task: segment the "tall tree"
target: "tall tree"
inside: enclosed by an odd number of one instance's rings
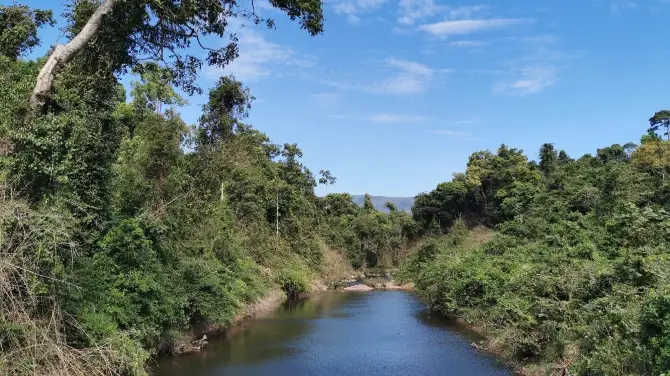
[[[367,192],[364,196],[364,200],[363,207],[364,211],[368,212],[372,212],[376,210],[372,201],[371,194],[370,196]]]
[[[657,112],[649,119],[650,125],[649,130],[655,132],[662,128],[665,128],[665,134],[670,141],[670,111],[666,110],[661,111]]]
[[[336,182],[336,177],[332,176],[329,170],[320,170],[321,179],[320,177],[319,180],[319,184],[328,185],[334,185]]]
[[[173,82],[189,93],[201,92],[195,83],[197,72],[205,61],[208,65],[223,66],[238,56],[235,33],[231,34],[230,42],[219,48],[209,48],[202,43],[202,38],[211,35],[223,38],[229,32],[228,27],[231,19],[237,18],[251,21],[256,24],[265,23],[269,28],[274,26],[273,20],[263,18],[256,13],[253,0],[249,11],[245,5],[233,0],[103,0],[80,0],[73,3],[71,17],[74,21],[70,28],[71,38],[66,44],[55,47],[38,75],[29,103],[28,120],[40,112],[49,96],[57,75],[73,61],[84,49],[88,48],[104,55],[115,55],[117,64],[113,70],[118,72],[147,60],[161,63],[173,73]],[[272,6],[284,12],[293,20],[298,19],[302,27],[312,35],[320,34],[323,30],[322,4],[320,0],[269,0]],[[206,58],[201,58],[199,52],[191,54],[187,52],[194,43],[208,52]]]
[[[541,146],[539,153],[540,160],[539,165],[540,170],[546,177],[552,173],[556,166],[558,158],[558,155],[554,148],[553,144],[546,143]]]
[[[225,76],[220,78],[217,84],[209,93],[209,100],[203,107],[203,114],[200,118],[200,126],[199,130],[198,141],[201,146],[214,144],[231,137],[236,125],[248,116],[248,112],[254,99],[248,88],[244,87],[241,83],[231,76]]]
[[[40,42],[37,31],[41,27],[45,25],[53,25],[54,21],[50,10],[31,9],[24,5],[12,5],[10,6],[0,6],[0,55],[3,55],[13,60],[17,60],[20,56],[31,51],[34,47],[38,46]]]

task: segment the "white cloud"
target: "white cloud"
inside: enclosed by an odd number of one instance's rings
[[[339,93],[327,92],[325,93],[318,93],[310,95],[310,99],[315,102],[318,106],[323,107],[335,107],[340,103],[341,97]]]
[[[468,132],[463,131],[447,130],[433,130],[431,133],[454,137],[461,137],[459,138],[465,137],[469,137],[472,135]]]
[[[453,126],[457,126],[474,125],[479,123],[479,121],[472,119],[457,119],[459,120],[455,120],[447,121],[445,124]]]
[[[469,6],[453,7],[449,7],[449,19],[467,19],[472,18],[475,14],[480,12],[486,9],[486,6],[478,5],[476,6]]]
[[[508,69],[501,80],[495,84],[493,89],[495,93],[521,96],[535,94],[540,92],[554,85],[559,79],[559,74],[564,67],[565,62],[574,57],[568,54],[559,51],[555,49],[558,39],[550,37],[545,36],[536,38],[526,38],[521,40],[526,51],[518,53],[520,57],[507,62]]]
[[[388,114],[377,114],[369,117],[368,120],[377,123],[416,123],[427,120],[427,118],[422,116],[405,115],[393,114]]]
[[[445,73],[450,70],[445,69],[437,70],[429,67],[421,63],[391,57],[386,60],[386,65],[394,69],[395,72],[389,77],[382,79],[367,87],[368,91],[386,94],[415,94],[425,92],[438,73]]]
[[[499,18],[495,19],[470,19],[450,20],[429,24],[420,25],[419,29],[439,37],[446,37],[454,35],[464,35],[492,29],[497,29],[519,24],[528,21],[525,19],[503,18]]]
[[[481,5],[475,6],[467,6],[453,7],[436,4],[434,0],[400,0],[398,8],[398,16],[397,20],[400,25],[413,25],[414,23],[439,14],[445,14],[450,19],[457,19],[470,18],[476,13],[485,9],[487,7]]]
[[[611,3],[609,8],[611,13],[615,14],[616,15],[620,15],[623,11],[635,9],[638,7],[638,3],[634,1],[628,0],[618,0],[611,2]]]
[[[465,48],[467,48],[480,47],[485,45],[485,43],[480,41],[465,40],[461,40],[459,41],[454,41],[449,43],[450,46]]]
[[[551,86],[556,82],[558,71],[557,67],[551,64],[545,64],[543,65],[527,66],[520,68],[513,80],[508,82],[499,83],[494,90],[499,93],[515,95],[526,95],[538,93],[543,90]]]
[[[342,114],[331,114],[327,116],[329,117],[329,118],[337,120],[347,120],[352,119],[352,117],[348,115]]]
[[[370,91],[386,94],[416,94],[425,92],[427,87],[427,82],[423,79],[408,75],[403,74],[395,76],[373,85],[369,87]]]
[[[238,80],[245,81],[254,81],[270,75],[274,67],[285,65],[296,65],[302,67],[310,66],[315,64],[310,57],[299,57],[290,47],[274,43],[265,39],[263,35],[251,29],[246,28],[238,32],[238,39],[239,57],[223,68],[211,67],[207,69],[207,74],[212,77],[217,77],[223,74],[233,74]]]
[[[384,61],[381,65],[353,74],[349,69],[347,73],[327,71],[320,74],[303,73],[303,77],[343,91],[359,91],[373,93],[394,95],[413,94],[423,93],[443,74],[450,72],[450,69],[436,69],[418,62],[391,57]]]
[[[434,0],[400,0],[399,5],[397,22],[403,25],[411,25],[418,21],[422,20],[428,17],[436,15],[446,8],[446,7],[435,4]]]
[[[358,24],[361,22],[361,18],[352,14],[348,14],[350,15],[347,15],[347,21],[352,24]]]
[[[298,68],[302,70],[315,66],[318,59],[312,55],[299,54],[288,46],[269,41],[259,32],[243,24],[238,25],[232,24],[238,28],[230,27],[237,30],[239,56],[223,68],[213,67],[207,67],[205,73],[210,77],[217,78],[222,75],[232,74],[239,80],[248,82],[255,81],[269,76],[278,68]]]
[[[336,13],[347,16],[347,21],[353,24],[361,23],[360,15],[374,10],[380,7],[387,0],[342,0],[334,3],[333,7]]]
[[[421,50],[421,53],[424,55],[434,55],[438,54],[438,51],[434,49],[430,48],[425,48]]]
[[[398,68],[405,72],[412,75],[425,76],[430,76],[435,73],[435,70],[421,63],[391,57],[387,59],[386,63],[390,66]]]

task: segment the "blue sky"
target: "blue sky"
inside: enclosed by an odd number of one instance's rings
[[[657,110],[670,107],[670,78],[667,18],[670,14],[670,0],[583,0],[579,1],[495,0],[483,1],[393,0],[328,0],[325,4],[325,33],[314,38],[262,2],[256,1],[256,7],[277,20],[276,30],[248,27],[240,29],[240,58],[224,70],[204,69],[200,80],[203,87],[210,87],[221,74],[233,74],[250,88],[257,99],[248,122],[269,135],[276,143],[296,142],[304,152],[304,163],[314,172],[328,168],[339,180],[328,192],[370,193],[374,195],[409,196],[432,189],[440,182],[449,180],[454,172],[463,171],[469,155],[476,150],[495,150],[502,143],[522,149],[533,160],[541,143],[551,142],[575,157],[614,143],[637,142],[648,126],[647,119]],[[194,124],[206,97],[190,97],[190,105],[181,110],[185,119]],[[33,7],[54,7],[59,0],[22,0]],[[57,28],[43,31],[45,47],[59,36]],[[225,42],[209,39],[210,46]]]

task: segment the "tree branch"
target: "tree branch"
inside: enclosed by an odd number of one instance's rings
[[[35,87],[30,98],[28,112],[25,120],[29,121],[40,112],[53,85],[56,75],[96,36],[101,27],[104,16],[112,11],[116,0],[105,0],[103,4],[99,6],[83,28],[71,41],[64,45],[60,45],[56,47],[39,73]]]

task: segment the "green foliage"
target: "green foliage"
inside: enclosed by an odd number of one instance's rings
[[[465,174],[455,174],[451,182],[440,183],[435,190],[417,196],[412,211],[414,219],[423,226],[424,231],[429,231],[436,222],[443,231],[460,218],[474,224],[496,224],[509,219],[526,209],[533,195],[537,193],[537,186],[541,180],[541,176],[519,149],[510,149],[502,144],[496,154],[486,151],[476,152],[470,157]]]
[[[7,6],[0,6],[0,54],[12,60],[16,60],[40,44],[38,33],[38,29],[45,25],[53,25],[54,21],[52,15],[52,11],[48,10],[31,9],[27,6],[18,4]]]
[[[354,268],[360,268],[366,265],[370,267],[379,264],[385,267],[398,266],[403,260],[404,252],[418,233],[417,225],[407,213],[393,210],[388,213],[384,213],[375,209],[369,195],[366,195],[362,208],[355,204],[352,197],[347,194],[329,194],[321,200],[321,206],[324,210],[326,215],[324,224],[325,239],[332,248],[342,249]]]
[[[661,111],[657,112],[649,119],[650,126],[649,131],[652,132],[658,132],[661,128],[665,128],[665,133],[661,135],[666,135],[670,141],[670,111],[666,110]]]
[[[219,0],[191,0],[187,1],[165,0],[140,1],[119,1],[115,3],[111,12],[103,18],[101,27],[95,36],[95,42],[87,46],[80,60],[99,59],[108,62],[108,69],[117,74],[140,67],[147,61],[159,63],[170,73],[170,83],[190,94],[202,92],[196,82],[199,72],[204,64],[222,67],[238,57],[237,39],[228,26],[235,19],[256,24],[263,24],[272,29],[275,21],[261,16],[252,9],[237,3],[226,3]],[[323,17],[321,0],[272,0],[269,5],[285,13],[292,20],[297,20],[304,29],[314,36],[323,32]],[[68,13],[70,38],[77,34],[95,11],[99,3],[91,1],[76,1],[69,5]],[[214,47],[202,43],[208,38],[217,38],[225,40]]]
[[[323,264],[320,222],[326,217],[314,193],[315,177],[301,162],[302,152],[296,144],[276,145],[264,134],[241,122],[252,98],[245,87],[228,76],[213,89],[199,126],[190,130],[176,111],[183,102],[169,82],[174,79],[171,71],[147,63],[137,70],[141,82],[132,83],[132,101],[128,103],[103,54],[96,58],[87,54],[62,72],[44,113],[25,125],[20,120],[38,65],[0,56],[3,106],[0,115],[2,199],[1,203],[21,206],[8,209],[0,220],[1,240],[9,240],[0,257],[11,265],[20,260],[25,274],[0,280],[0,292],[15,299],[0,305],[0,347],[14,352],[0,366],[21,374],[76,365],[73,375],[119,373],[140,376],[150,355],[172,351],[177,337],[195,327],[225,327],[276,283],[292,297],[308,292],[311,280]],[[20,349],[38,346],[53,347],[55,352],[36,356]],[[78,352],[96,354],[90,364],[66,357]],[[59,330],[52,333],[52,315],[68,318],[57,323]],[[17,280],[25,281],[25,288],[2,290]],[[12,194],[22,198],[21,202],[3,201]],[[54,335],[53,342],[35,343],[34,337],[51,340]],[[7,314],[19,308],[24,316]],[[196,146],[186,152],[184,145]],[[68,356],[55,357],[57,351]]]
[[[666,291],[652,292],[642,306],[640,319],[641,323],[640,338],[646,349],[646,355],[649,360],[649,370],[655,374],[662,374],[670,371],[670,296]]]
[[[278,281],[281,288],[286,294],[289,299],[295,299],[309,292],[311,288],[309,282],[309,277],[306,271],[295,267],[287,268],[280,271]]]
[[[486,152],[473,153],[465,174],[456,174],[452,182],[442,183],[432,192],[418,196],[413,214],[425,229],[436,219],[452,226],[449,234],[438,241],[431,241],[418,251],[404,268],[405,277],[414,280],[418,291],[435,310],[485,327],[503,352],[516,359],[545,364],[559,364],[575,375],[656,375],[670,372],[670,348],[667,341],[669,320],[667,285],[670,280],[670,259],[666,251],[670,227],[663,155],[667,142],[656,139],[644,139],[640,147],[631,144],[609,146],[575,160],[545,144],[540,151],[540,163],[528,162],[513,149],[501,148],[496,155]],[[464,236],[463,222],[452,222],[459,212],[468,223],[495,224],[497,233],[487,242],[477,246],[475,230]]]

